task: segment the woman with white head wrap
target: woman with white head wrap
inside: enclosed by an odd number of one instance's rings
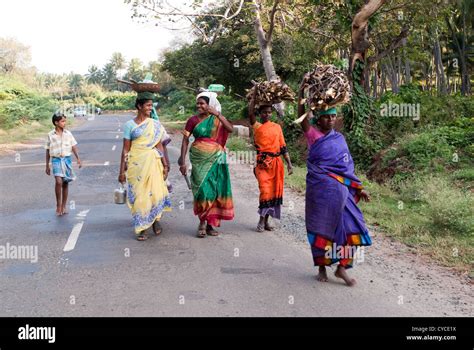
[[[214,108],[215,108],[216,111],[220,113],[222,112],[221,105],[217,98],[217,94],[214,92],[206,91],[202,91],[204,92],[199,93],[196,98],[196,102],[199,98],[203,97],[207,97],[208,101],[208,105]]]
[[[198,229],[198,237],[202,238],[208,235],[217,236],[218,232],[213,227],[220,227],[220,220],[233,220],[234,214],[229,170],[226,159],[225,146],[228,136],[233,131],[233,126],[221,113],[221,106],[214,92],[205,91],[198,94],[196,100],[197,114],[188,119],[184,130],[180,157],[178,161],[181,173],[187,176],[187,169],[185,161],[188,148],[190,134],[194,136],[195,140],[191,146],[190,153],[190,159],[192,166],[191,181],[194,200],[194,213],[199,216],[200,223]]]

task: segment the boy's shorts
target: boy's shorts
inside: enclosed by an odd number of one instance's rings
[[[52,160],[52,165],[53,175],[56,177],[61,177],[63,178],[63,182],[67,183],[75,180],[76,178],[72,168],[72,160],[71,156],[66,156],[68,157],[53,157]]]

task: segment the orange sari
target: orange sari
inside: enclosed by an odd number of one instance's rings
[[[280,220],[280,208],[283,201],[284,175],[284,165],[280,155],[287,153],[287,149],[282,130],[280,124],[269,121],[262,124],[257,122],[253,125],[255,146],[257,150],[257,163],[254,169],[254,173],[258,181],[260,193],[259,200],[259,212],[260,216],[264,216],[269,215]]]

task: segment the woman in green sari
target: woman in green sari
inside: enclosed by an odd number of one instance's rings
[[[229,170],[226,159],[225,146],[229,133],[233,131],[233,126],[220,112],[220,105],[214,92],[203,92],[197,96],[196,103],[198,114],[188,119],[184,130],[180,157],[178,161],[181,173],[186,177],[187,171],[185,160],[189,144],[189,138],[192,134],[195,139],[190,150],[190,159],[192,166],[191,181],[194,200],[194,212],[199,218],[200,222],[197,236],[203,239],[206,235],[217,236],[218,232],[212,227],[220,227],[220,220],[233,220],[234,214]]]

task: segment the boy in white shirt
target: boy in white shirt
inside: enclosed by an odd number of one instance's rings
[[[74,137],[70,131],[65,129],[66,125],[66,116],[61,113],[57,113],[52,116],[52,121],[55,127],[48,135],[45,147],[46,151],[46,174],[50,176],[51,172],[49,161],[51,159],[53,170],[53,175],[55,178],[55,190],[57,206],[56,211],[57,217],[68,213],[66,209],[68,193],[68,183],[72,181],[76,178],[72,168],[72,164],[71,153],[76,157],[79,168],[83,167],[78,155],[77,143]]]

